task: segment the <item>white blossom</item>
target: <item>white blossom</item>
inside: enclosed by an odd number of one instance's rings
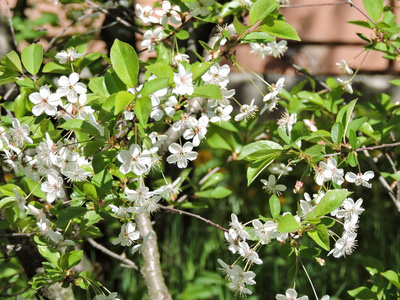
[[[136,224],[131,222],[126,223],[121,226],[121,231],[118,237],[111,242],[115,245],[120,244],[123,246],[131,246],[134,242],[140,238],[140,233],[136,229]]]
[[[47,181],[43,182],[41,186],[41,190],[47,194],[47,198],[46,199],[48,203],[52,203],[56,199],[64,198],[65,194],[63,187],[63,179],[59,176],[58,175],[56,171],[52,170],[48,173],[47,177]]]
[[[336,63],[336,64],[343,72],[348,74],[351,75],[354,73],[352,69],[349,66],[346,61],[342,59],[340,62],[341,63]]]
[[[207,132],[208,122],[209,124],[209,119],[207,116],[203,115],[199,120],[195,120],[197,121],[190,127],[184,131],[183,136],[186,140],[192,139],[193,146],[198,147],[202,139],[204,139]]]
[[[194,88],[192,78],[192,73],[189,69],[188,72],[183,65],[179,63],[178,68],[178,73],[174,73],[174,81],[176,85],[174,89],[173,88],[173,93],[176,93],[180,95],[192,95],[194,91]]]
[[[149,151],[145,150],[142,152],[138,144],[132,144],[129,149],[129,151],[123,150],[118,154],[117,158],[122,164],[120,168],[121,173],[126,174],[132,171],[138,176],[146,173],[150,170],[148,165],[151,163],[151,157]]]
[[[287,188],[285,185],[281,184],[276,184],[276,180],[275,176],[271,174],[268,179],[268,180],[263,179],[259,180],[264,184],[263,189],[265,189],[268,193],[273,194],[281,195],[281,192],[284,192]]]
[[[74,48],[70,48],[65,51],[66,50],[63,50],[55,55],[55,58],[58,59],[60,64],[64,64],[68,62],[72,62],[79,58],[83,56],[85,54],[79,53],[78,54]]]
[[[33,141],[29,136],[30,130],[29,125],[25,124],[21,125],[18,119],[16,118],[12,118],[12,124],[13,128],[10,128],[10,134],[12,139],[15,143],[17,147],[22,148],[25,141],[26,142],[32,145]]]
[[[374,172],[372,171],[368,171],[363,174],[361,173],[356,174],[352,172],[348,172],[345,176],[346,181],[351,182],[349,183],[354,183],[358,186],[361,185],[370,188],[372,187],[372,184],[368,182],[370,179],[374,178]]]
[[[60,98],[61,97],[66,96],[68,101],[68,102],[75,103],[78,101],[78,95],[86,93],[87,89],[87,88],[83,83],[79,82],[79,74],[75,72],[74,72],[68,76],[70,77],[63,76],[62,75],[58,81],[59,87],[56,92]]]
[[[144,33],[143,37],[143,41],[141,43],[141,47],[147,48],[147,51],[150,52],[154,52],[155,50],[155,46],[163,39],[164,35],[162,31],[162,27],[157,27],[156,29],[152,30],[148,30]]]
[[[244,120],[246,123],[250,118],[254,118],[256,114],[256,111],[258,111],[258,107],[255,105],[254,104],[255,99],[253,99],[250,104],[250,105],[245,104],[241,106],[239,114],[234,117],[235,121],[239,121]]]
[[[171,155],[167,157],[167,162],[171,164],[177,163],[178,168],[186,168],[189,160],[192,161],[196,159],[198,154],[197,152],[193,151],[192,150],[194,145],[190,142],[187,142],[182,146],[176,143],[172,143],[168,148]]]
[[[276,295],[275,299],[278,300],[308,300],[308,296],[304,296],[297,298],[298,294],[295,289],[288,289],[285,294],[286,295],[278,294]]]
[[[35,104],[32,109],[33,115],[38,116],[42,114],[43,112],[51,116],[55,115],[57,112],[57,106],[62,104],[60,97],[56,94],[52,94],[48,86],[43,86],[39,88],[39,92],[36,92],[29,95],[29,100]]]

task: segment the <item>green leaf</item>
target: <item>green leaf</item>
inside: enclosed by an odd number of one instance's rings
[[[397,173],[391,174],[389,175],[395,180],[400,181],[400,171],[395,172]]]
[[[261,172],[271,164],[279,155],[280,154],[272,154],[262,160],[259,160],[254,162],[249,166],[247,170],[247,174],[248,186],[259,176]]]
[[[60,257],[60,253],[58,252],[56,248],[50,246],[38,245],[38,249],[41,255],[47,260],[52,263],[55,267],[59,268],[59,266],[58,261]]]
[[[349,103],[341,108],[337,115],[336,122],[342,124],[344,129],[344,133],[346,133],[350,120],[352,117],[353,111],[357,101],[357,99],[356,99],[354,100],[353,100]]]
[[[13,50],[6,54],[5,59],[5,67],[13,71],[16,71],[20,73],[23,73],[22,64],[21,66],[21,61],[17,53]]]
[[[64,209],[59,212],[57,219],[57,226],[62,228],[66,226],[69,222],[70,221],[74,218],[84,215],[87,210],[85,207],[81,207],[75,206],[77,207],[69,207]]]
[[[185,40],[189,38],[189,32],[185,30],[181,30],[179,31],[175,34],[177,38],[181,40]]]
[[[252,32],[243,36],[242,40],[240,40],[244,43],[266,43],[270,42],[275,41],[275,37],[274,37],[269,34],[265,32]]]
[[[277,227],[277,231],[283,233],[288,233],[293,232],[301,228],[299,224],[293,216],[294,215],[289,214],[285,214],[279,222]]]
[[[363,257],[362,260],[362,264],[371,275],[375,275],[379,273],[384,271],[384,267],[381,261],[375,258],[371,257]]]
[[[27,47],[22,50],[21,55],[22,62],[25,68],[30,74],[35,75],[37,74],[42,64],[43,58],[43,45],[32,44],[31,45]]]
[[[301,40],[298,35],[296,31],[291,25],[284,21],[279,20],[275,20],[272,26],[264,25],[262,26],[260,30],[271,35],[284,39],[289,39],[299,41]]]
[[[269,155],[272,153],[276,153],[281,151],[283,150],[282,146],[275,142],[266,140],[261,140],[263,141],[258,141],[244,146],[238,158],[238,160],[244,160],[242,159],[251,160],[249,161],[254,160],[260,159]]]
[[[371,291],[371,290],[364,286],[362,286],[355,289],[347,291],[349,295],[357,299],[375,300],[376,299],[376,294]]]
[[[208,198],[212,198],[219,199],[224,198],[232,194],[232,191],[226,188],[221,186],[217,186],[216,188],[212,189],[205,190],[200,192],[196,192],[195,195],[197,197]]]
[[[324,147],[323,145],[318,144],[306,149],[305,152],[308,155],[312,157],[316,157],[323,154],[322,151]]]
[[[344,132],[343,125],[340,123],[336,123],[332,126],[331,133],[332,140],[335,144],[339,144],[341,142]]]
[[[235,28],[237,35],[239,36],[244,33],[247,29],[251,28],[251,26],[246,26],[241,23],[240,22],[235,15],[234,19],[233,24]]]
[[[139,121],[142,125],[142,126],[146,126],[152,109],[151,99],[147,96],[142,96],[144,97],[141,97],[136,100],[134,108],[134,112]]]
[[[126,91],[127,87],[125,83],[123,83],[116,73],[115,70],[110,68],[111,69],[108,69],[104,77],[104,83],[106,87],[109,94],[112,94],[117,93],[120,91]],[[103,82],[100,83],[103,85]]]
[[[352,148],[354,149],[358,148],[358,141],[357,136],[354,130],[350,130],[349,137],[349,141]]]
[[[321,106],[325,106],[323,101],[321,97],[316,93],[315,93],[308,91],[302,91],[296,94],[301,99],[316,105]]]
[[[279,3],[275,0],[257,0],[252,6],[250,12],[250,24],[248,25],[253,25],[258,21],[262,20],[265,18],[272,12],[276,9],[279,8]]]
[[[62,270],[67,270],[77,265],[78,265],[82,258],[83,254],[83,250],[76,250],[64,254],[60,257],[59,261],[59,265]]]
[[[109,150],[104,150],[99,153],[93,157],[92,166],[93,164],[93,169],[95,173],[98,173],[105,169],[109,164],[113,162],[118,153],[115,149],[107,149]]]
[[[310,134],[309,130],[303,122],[299,122],[295,123],[290,134],[291,135],[291,139],[293,142],[297,142],[297,141],[306,139]]]
[[[144,96],[148,96],[160,90],[168,87],[169,85],[169,78],[167,77],[163,77],[161,78],[156,78],[152,80],[148,81],[144,84],[143,88],[140,92],[140,94]]]
[[[125,107],[130,104],[134,101],[135,96],[129,92],[125,91],[121,91],[117,93],[115,97],[115,108],[114,115],[118,115],[121,111],[122,112]]]
[[[63,128],[69,130],[86,133],[93,136],[98,136],[100,135],[98,129],[95,127],[90,123],[86,121],[78,119],[72,119],[67,121],[58,127]]]
[[[202,63],[195,63],[191,65],[192,77],[193,81],[195,81],[201,77],[205,73],[216,63],[214,62],[206,62]]]
[[[377,22],[381,16],[383,12],[384,2],[383,0],[363,0],[364,7],[366,11],[373,21]]]
[[[156,45],[157,58],[156,61],[158,63],[164,63],[168,65],[171,64],[172,60],[172,57],[171,50],[164,46],[165,45],[161,43]],[[162,78],[163,77],[165,76],[161,76]],[[160,76],[156,76],[159,77],[160,77]],[[169,77],[168,75],[167,77]]]
[[[270,197],[269,202],[270,211],[273,219],[275,219],[279,216],[281,209],[281,204],[278,197],[275,194]]]
[[[328,191],[325,195],[320,201],[314,210],[307,215],[306,220],[320,217],[328,214],[334,210],[340,207],[345,199],[352,193],[342,189],[343,190],[332,190]]]
[[[0,210],[2,209],[6,209],[6,208],[14,206],[16,203],[16,201],[15,196],[10,196],[5,198],[4,198],[0,200]]]
[[[129,87],[135,87],[137,83],[138,79],[139,67],[139,63],[137,55],[133,47],[128,44],[116,39],[110,51],[110,58],[113,66],[117,74],[124,83]]]
[[[213,174],[209,177],[207,179],[202,185],[200,189],[200,190],[204,190],[214,185],[215,185],[220,182],[225,178],[225,174],[218,172]]]
[[[393,271],[391,270],[389,270],[387,271],[379,273],[388,280],[394,285],[398,288],[400,289],[399,275]]]
[[[112,187],[112,176],[107,168],[99,173],[94,176],[92,180],[93,185],[96,187],[98,197],[100,198],[104,198],[110,191]]]
[[[231,145],[218,133],[215,133],[205,139],[210,147],[214,149],[222,149],[230,151],[233,151],[233,149]]]
[[[65,64],[66,65],[61,65],[57,63],[53,62],[49,62],[45,64],[42,70],[43,73],[50,73],[65,74],[69,74],[71,73],[71,69],[69,65]]]
[[[328,251],[330,250],[328,230],[326,226],[322,224],[318,224],[320,225],[317,225],[315,230],[313,230],[307,231],[308,236],[310,236],[316,243],[318,245],[324,249]]]
[[[156,76],[158,78],[162,78],[166,77],[169,78],[169,84],[173,83],[173,81],[174,73],[171,67],[168,63],[161,62],[157,62],[146,67],[147,70],[145,75],[147,80],[152,74]]]
[[[346,134],[348,137],[350,130],[352,130],[356,132],[368,119],[367,117],[363,117],[354,120],[349,123],[348,126]]]
[[[219,86],[212,84],[205,84],[196,88],[191,96],[191,98],[195,97],[199,97],[212,99],[221,100],[222,98],[222,96],[221,91]]]
[[[22,91],[15,99],[14,102],[14,110],[15,116],[16,118],[20,118],[24,116],[26,112],[26,105],[28,100],[28,96],[26,91]]]

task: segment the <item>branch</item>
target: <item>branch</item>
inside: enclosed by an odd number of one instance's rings
[[[12,21],[11,13],[8,0],[6,0],[7,10],[9,24],[11,32],[13,38],[13,42],[15,47],[16,50],[17,48],[17,43],[15,35],[15,33]]]
[[[367,150],[367,151],[379,149],[391,147],[400,146],[400,142],[394,142],[396,143],[377,145],[378,146],[363,147],[355,149],[354,150],[354,151],[359,152]],[[338,152],[330,154],[325,154],[324,157],[338,156],[339,155],[346,154],[349,152],[345,151],[342,151]]]
[[[117,254],[113,252],[107,248],[98,243],[94,240],[91,238],[87,238],[87,241],[95,248],[99,250],[107,255],[116,259],[122,262],[127,266],[133,269],[138,271],[139,269],[137,265],[134,262],[127,258],[126,257],[124,253],[120,255]]]
[[[208,224],[209,224],[223,231],[228,232],[229,230],[213,222],[198,215],[181,210],[170,207],[168,207],[160,205],[159,207],[165,210],[173,212],[176,212],[180,214],[184,214],[201,220]]]
[[[144,278],[146,284],[148,296],[148,300],[156,300],[160,299],[167,300],[173,299],[172,298],[165,283],[161,268],[159,249],[158,251],[157,237],[153,229],[151,222],[150,217],[142,213],[137,213],[135,216],[135,220],[139,230],[142,237],[146,236],[150,232],[154,232],[150,236],[145,248],[142,251],[143,261],[143,265],[141,268],[141,272]]]
[[[98,10],[105,14],[110,15],[114,17],[116,21],[122,24],[127,27],[131,28],[135,31],[137,31],[137,29],[131,24],[125,20],[120,17],[110,13],[109,11],[96,4],[89,0],[85,0],[86,4],[87,3]]]
[[[379,180],[383,186],[387,191],[390,197],[394,203],[399,212],[400,212],[400,199],[396,198],[395,194],[390,186],[383,176],[381,174],[375,163],[369,154],[369,153],[366,148],[363,152],[368,159],[368,161],[371,167],[375,172],[379,174]]]
[[[372,23],[375,25],[376,23],[360,8],[351,0],[347,0],[347,1],[338,2],[322,3],[309,4],[291,5],[280,5],[281,8],[295,8],[310,7],[314,7],[331,6],[348,4],[356,9],[362,14]]]

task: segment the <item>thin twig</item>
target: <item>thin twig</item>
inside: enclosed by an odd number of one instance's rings
[[[365,155],[368,159],[368,161],[371,167],[375,173],[379,174],[379,180],[384,188],[386,189],[390,197],[394,203],[399,212],[400,212],[400,199],[397,199],[391,187],[385,179],[381,174],[377,166],[371,157],[367,149],[364,149],[363,151]]]
[[[7,9],[8,19],[11,32],[13,38],[13,42],[16,49],[17,47],[17,43],[15,35],[15,33],[12,20],[11,13],[8,0],[6,1]]]
[[[208,224],[209,224],[223,231],[228,232],[229,230],[213,222],[198,215],[181,210],[170,207],[168,207],[160,205],[159,207],[165,210],[179,213],[180,214],[184,214],[201,220]]]
[[[85,0],[86,4],[87,3],[98,10],[105,14],[110,15],[114,17],[115,17],[116,21],[122,24],[127,27],[134,29],[132,30],[137,30],[134,26],[125,20],[120,17],[115,15],[111,13],[107,10],[89,0]]]
[[[199,182],[199,185],[202,185],[207,179],[220,170],[220,166],[219,166],[217,167],[216,167],[205,175]]]
[[[7,234],[2,234],[1,233],[0,238],[5,238],[22,237],[29,237],[35,233],[8,233],[10,234],[5,233]]]
[[[330,6],[343,5],[348,4],[356,9],[362,14],[372,23],[375,25],[376,23],[360,8],[351,0],[347,0],[347,1],[338,2],[322,3],[309,4],[291,5],[282,5],[279,7],[284,8],[293,8],[312,7],[317,7]]]
[[[125,265],[137,271],[139,270],[138,266],[132,261],[130,259],[126,258],[125,254],[118,255],[107,248],[101,245],[95,241],[91,238],[87,238],[87,241],[95,248],[101,251],[107,255],[116,259],[120,261]]]
[[[355,149],[354,150],[354,151],[359,152],[367,150],[367,151],[379,149],[391,147],[400,146],[400,142],[396,142],[396,143],[387,144],[377,145],[378,146],[363,147]],[[346,151],[342,151],[338,152],[330,154],[325,154],[324,157],[338,156],[339,155],[345,154],[348,152]]]
[[[83,15],[78,18],[75,20],[74,20],[59,33],[54,37],[51,39],[48,45],[45,50],[45,52],[48,52],[52,47],[56,40],[63,35],[64,35],[67,30],[73,26],[78,22],[92,15],[93,14],[89,14],[87,15]]]
[[[392,159],[388,153],[385,153],[385,156],[389,162],[392,167],[393,172],[396,173],[397,173],[397,169]],[[397,201],[400,201],[400,181],[397,181]]]

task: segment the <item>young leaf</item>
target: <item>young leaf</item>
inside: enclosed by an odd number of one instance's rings
[[[248,186],[259,176],[261,172],[271,164],[279,155],[279,153],[277,154],[272,154],[266,157],[265,159],[256,161],[251,164],[248,168],[247,170],[247,174]]]
[[[49,246],[39,245],[37,246],[40,253],[45,259],[52,263],[52,264],[58,268],[59,268],[59,266],[58,261],[60,257],[60,253],[58,252],[56,248]]]
[[[30,74],[35,75],[37,74],[41,66],[43,59],[43,45],[32,44],[31,45],[27,47],[22,50],[21,55],[22,62],[25,68]]]
[[[277,229],[278,232],[284,233],[288,233],[293,232],[301,228],[299,224],[293,216],[294,215],[289,214],[285,214],[279,222]]]
[[[126,43],[120,41],[116,39],[110,51],[110,56],[112,64],[117,74],[120,78],[127,86],[131,87],[135,87],[137,83],[139,70],[139,63],[137,55],[133,47]]]
[[[17,53],[13,50],[6,54],[5,59],[5,67],[13,71],[16,71],[20,73],[23,73],[21,62],[21,61]]]
[[[64,254],[61,256],[58,263],[59,263],[61,269],[63,270],[67,270],[77,265],[81,261],[83,253],[83,250],[76,250]]]
[[[252,6],[250,12],[250,24],[248,25],[253,25],[258,21],[262,20],[265,18],[272,12],[280,6],[276,0],[257,0]]]
[[[381,16],[383,12],[384,5],[384,1],[382,0],[363,0],[364,7],[366,11],[373,21],[377,22]]]
[[[274,21],[272,26],[265,25],[260,28],[264,32],[282,39],[289,39],[299,41],[301,40],[298,35],[296,31],[291,25],[284,21],[283,21],[278,20]]]
[[[206,84],[200,86],[195,89],[191,97],[199,97],[212,99],[221,100],[222,98],[221,90],[220,90],[219,86],[212,84]]]
[[[273,219],[275,219],[279,216],[281,209],[281,205],[278,197],[275,194],[271,196],[269,200],[269,204],[271,213]]]
[[[81,132],[86,133],[93,136],[99,136],[99,132],[98,129],[88,122],[80,119],[72,119],[67,121],[58,127],[63,128],[69,130]]]
[[[135,103],[134,110],[135,114],[139,120],[140,123],[144,126],[146,126],[149,117],[152,109],[151,100],[148,96],[144,96],[139,98],[138,98]]]
[[[341,123],[336,123],[332,126],[331,133],[332,140],[335,144],[339,144],[341,142],[344,132],[344,131],[343,127]]]
[[[263,156],[266,156],[271,154],[272,153],[280,152],[283,149],[281,145],[272,141],[264,140],[260,141],[254,142],[243,147],[243,148],[238,158],[238,160],[246,159],[247,160],[253,160],[260,159],[262,155]]]
[[[346,190],[341,189],[343,190],[332,190],[328,191],[325,195],[320,201],[316,207],[315,210],[308,214],[306,218],[307,220],[309,219],[318,218],[327,214],[328,214],[341,206],[343,202],[351,193]]]
[[[132,103],[135,97],[132,93],[125,91],[121,91],[117,93],[115,97],[115,108],[114,115],[116,115],[120,113],[126,106]]]
[[[326,226],[322,224],[320,224],[316,226],[316,230],[312,230],[307,232],[307,233],[316,243],[318,245],[324,249],[328,251],[330,250],[328,230]]]

